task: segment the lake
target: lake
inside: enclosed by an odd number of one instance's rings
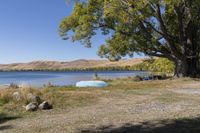
[[[7,85],[11,83],[14,83],[20,85],[25,84],[23,85],[28,85],[36,87],[41,87],[49,82],[53,84],[54,85],[60,86],[69,85],[75,85],[76,82],[81,81],[88,80],[92,80],[94,77],[95,72],[94,71],[80,72],[56,72],[42,71],[39,71],[35,72],[0,72],[0,85]],[[146,75],[147,73],[148,72],[140,71],[99,71],[101,72],[97,72],[97,73],[99,77],[108,79],[111,78],[122,78],[131,76],[142,75]]]

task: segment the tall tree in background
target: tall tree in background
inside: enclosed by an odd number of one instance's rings
[[[99,49],[99,54],[101,57],[105,57],[111,60],[118,60],[122,57],[128,55],[132,56],[134,52],[143,53],[150,56],[163,57],[173,61],[176,67],[175,70],[175,75],[178,76],[182,75],[185,76],[195,76],[200,73],[200,0],[85,0],[84,2],[76,1],[74,5],[74,9],[71,15],[63,19],[59,27],[59,33],[63,39],[72,39],[72,41],[80,41],[87,47],[91,47],[91,38],[95,35],[97,31],[101,30],[103,35],[111,35]]]

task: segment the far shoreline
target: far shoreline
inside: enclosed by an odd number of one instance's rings
[[[121,72],[119,71],[124,72],[149,72],[146,70],[0,70],[0,72]]]

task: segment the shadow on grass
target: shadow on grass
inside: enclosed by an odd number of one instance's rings
[[[199,118],[188,119],[170,120],[152,121],[145,122],[138,124],[134,124],[128,123],[117,128],[111,125],[100,127],[95,129],[91,129],[83,130],[79,133],[200,133],[200,118],[198,117]]]
[[[0,131],[9,129],[14,128],[10,125],[1,125],[2,124],[8,121],[20,118],[21,117],[13,116],[8,116],[8,115],[4,113],[0,113],[0,127]]]

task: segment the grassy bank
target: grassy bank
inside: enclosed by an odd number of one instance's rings
[[[200,108],[199,104],[200,100],[199,96],[194,89],[198,89],[200,82],[196,79],[175,79],[148,81],[134,81],[131,78],[127,79],[109,80],[109,86],[104,88],[87,88],[65,87],[47,87],[42,89],[26,88],[20,88],[16,89],[12,88],[6,89],[0,89],[0,130],[1,132],[1,126],[5,126],[14,125],[11,129],[2,130],[4,132],[18,132],[22,133],[29,132],[33,133],[38,132],[44,133],[53,132],[95,132],[99,131],[104,132],[104,128],[101,127],[112,125],[113,126],[108,129],[114,132],[116,127],[121,129],[125,123],[133,124],[138,123],[158,120],[158,124],[160,124],[159,120],[163,120],[165,119],[172,120],[192,119],[198,117]],[[35,112],[26,112],[22,106],[28,103],[26,96],[29,92],[39,96],[53,105],[53,109],[46,111],[39,110]],[[17,91],[21,93],[22,99],[18,102],[12,98],[12,94]],[[183,93],[185,90],[190,91],[195,93]],[[175,132],[182,132],[182,128]]]
[[[123,79],[108,80],[106,81],[110,84],[109,85],[108,87],[100,88],[79,88],[71,86],[61,87],[45,87],[41,89],[27,87],[19,88],[8,88],[0,89],[0,110],[6,112],[24,112],[22,106],[23,106],[30,102],[27,98],[27,95],[30,93],[38,96],[47,101],[54,106],[55,109],[66,108],[73,108],[79,106],[85,105],[98,101],[98,98],[104,96],[102,92],[106,91],[110,92],[115,93],[118,91],[123,91],[125,92],[131,90],[141,92],[139,91],[147,90],[149,91],[153,89],[166,88],[175,88],[184,86],[184,85],[193,81],[193,79],[175,79],[177,80],[170,79],[166,80],[144,81],[137,81],[137,79],[133,78],[125,78]],[[21,100],[17,100],[12,96],[14,92],[19,92],[21,96]]]
[[[40,97],[43,101],[47,101],[51,104],[53,105],[54,109],[60,109],[73,108],[79,106],[83,106],[96,100],[98,93],[95,94],[85,93],[78,89],[74,87],[50,87],[46,88],[39,89],[35,88],[20,88],[16,89],[14,88],[10,88],[0,89],[0,112],[6,113],[8,114],[9,113],[12,115],[20,116],[20,117],[24,115],[31,115],[31,113],[24,111],[26,110],[22,107],[28,104],[30,102],[27,96],[27,95],[31,93],[32,94]],[[12,96],[14,92],[19,92],[20,94],[21,99],[19,100],[17,100]],[[85,91],[88,89],[84,90]]]

